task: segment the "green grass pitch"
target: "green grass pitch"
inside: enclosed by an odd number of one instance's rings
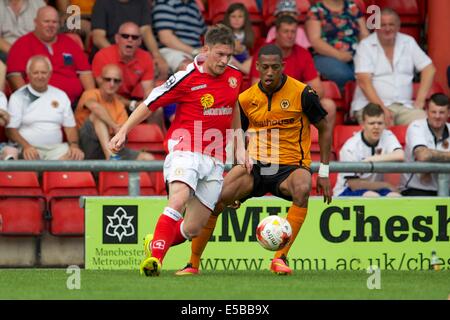
[[[103,271],[81,270],[80,289],[69,290],[67,286],[68,278],[72,275],[66,273],[66,269],[1,269],[0,274],[0,299],[63,299],[126,300],[130,299],[137,300],[143,299],[154,300],[310,300],[361,299],[367,300],[408,299],[419,299],[448,300],[450,293],[450,271],[381,271],[379,281],[381,288],[369,290],[367,286],[368,278],[372,275],[362,271],[298,271],[290,276],[276,276],[267,271],[205,271],[199,276],[176,277],[172,270],[163,270],[160,277],[147,278],[139,275],[138,271]]]

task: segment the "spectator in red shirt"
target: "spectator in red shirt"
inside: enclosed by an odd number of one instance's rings
[[[145,97],[149,95],[154,85],[154,73],[153,60],[150,53],[140,48],[142,39],[138,25],[133,22],[125,22],[120,27],[115,37],[116,44],[110,46],[102,49],[95,55],[92,64],[92,68],[93,74],[96,79],[100,77],[102,69],[109,64],[115,64],[119,66],[122,72],[123,78],[120,86],[118,92],[126,106],[131,110]]]
[[[29,58],[35,55],[43,55],[49,58],[53,67],[53,72],[49,84],[50,84],[62,90],[68,95],[73,106],[84,90],[93,89],[95,85],[87,58],[82,50],[77,43],[64,34],[58,34],[59,26],[59,18],[57,10],[50,6],[46,6],[39,9],[38,13],[35,20],[35,30],[19,38],[12,46],[9,53],[7,63],[7,77],[13,91],[17,90],[28,82],[26,74],[26,64]]]
[[[320,102],[328,114],[326,118],[333,128],[334,126],[336,111],[336,106],[333,100],[324,97],[324,91],[320,77],[314,65],[314,61],[309,51],[301,47],[296,44],[296,36],[298,24],[297,20],[293,17],[289,15],[282,15],[276,19],[276,38],[271,42],[282,48],[283,56],[284,73],[289,76],[310,86],[315,90],[320,98]],[[253,84],[260,80],[256,68],[257,57],[254,57],[250,73]]]

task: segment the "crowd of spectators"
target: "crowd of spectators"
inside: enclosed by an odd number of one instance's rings
[[[138,104],[146,98],[155,86],[163,84],[174,73],[185,68],[199,54],[208,25],[201,7],[207,7],[207,1],[191,0],[53,0],[0,0],[0,126],[5,128],[7,138],[0,142],[0,159],[110,159],[112,155],[106,148],[106,142],[116,131]],[[449,149],[448,98],[443,94],[434,95],[429,103],[429,93],[436,71],[432,61],[413,37],[400,32],[401,20],[394,10],[386,8],[381,11],[381,27],[372,33],[367,29],[364,13],[353,0],[332,0],[312,1],[308,13],[300,13],[296,0],[278,0],[274,14],[274,24],[256,33],[250,14],[245,5],[236,0],[223,15],[223,23],[232,29],[236,38],[236,50],[230,62],[242,71],[248,80],[248,85],[259,81],[255,68],[255,56],[263,42],[273,43],[282,48],[285,74],[307,84],[316,91],[328,113],[327,120],[334,125],[338,106],[325,92],[323,81],[333,81],[342,95],[349,81],[356,84],[347,119],[361,125],[362,130],[341,149],[338,159],[345,161],[415,161],[448,159]],[[399,187],[381,183],[380,176],[366,177],[343,175],[338,178],[336,195],[401,195]],[[435,191],[433,175],[402,177],[402,186]],[[393,125],[409,125],[405,153],[400,158],[399,143],[388,129]],[[177,105],[172,105],[156,114],[149,120],[158,123],[164,133],[169,125]],[[126,149],[119,159],[152,160],[152,154]],[[425,141],[417,148],[415,134],[435,139],[434,147]],[[73,30],[74,14],[78,14],[78,26]],[[412,82],[420,78],[415,95]],[[258,1],[258,7],[261,11],[265,1]],[[438,151],[423,151],[424,146]]]

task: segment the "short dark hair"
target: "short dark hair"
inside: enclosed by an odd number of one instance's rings
[[[435,105],[440,106],[449,106],[449,100],[448,96],[443,93],[435,93],[430,97],[430,101],[432,101]]]
[[[278,55],[282,61],[283,55],[281,50],[277,45],[273,44],[267,44],[263,46],[262,46],[259,51],[258,54],[258,58],[259,58],[263,55]]]
[[[373,103],[369,103],[363,108],[362,115],[362,119],[364,120],[366,116],[371,117],[376,117],[384,114],[384,112],[381,106],[377,104]]]
[[[213,46],[217,44],[221,44],[228,45],[234,48],[234,36],[232,30],[227,26],[223,24],[218,24],[213,26],[209,29],[205,35],[205,44],[211,46]]]
[[[276,29],[277,31],[280,27],[282,23],[290,24],[294,24],[298,25],[298,20],[290,15],[286,15],[284,14],[277,17],[277,18],[275,22]]]

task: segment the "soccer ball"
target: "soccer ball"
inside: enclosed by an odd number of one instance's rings
[[[291,226],[288,221],[284,218],[275,215],[271,215],[261,220],[257,227],[256,231],[256,235],[258,243],[264,248],[271,251],[276,251],[286,246],[289,242],[291,238],[292,232]]]

